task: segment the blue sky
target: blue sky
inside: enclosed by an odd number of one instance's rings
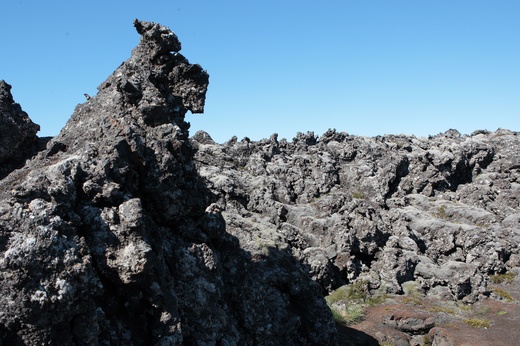
[[[12,85],[14,98],[41,128],[40,136],[57,135],[78,103],[85,102],[83,93],[96,94],[96,88],[129,56],[139,37],[131,23],[136,18],[158,22],[169,27],[177,34],[183,45],[182,53],[193,63],[200,63],[211,75],[204,115],[187,115],[192,134],[201,128],[219,142],[223,142],[235,135],[240,139],[247,136],[255,141],[275,133],[290,140],[299,132],[313,131],[318,135],[331,128],[357,135],[370,136],[401,133],[425,136],[454,128],[465,134],[475,130],[505,128],[520,132],[520,1],[438,0],[403,0],[283,1],[171,0],[125,1],[105,0],[99,1],[11,0],[3,2],[0,14],[0,77]]]

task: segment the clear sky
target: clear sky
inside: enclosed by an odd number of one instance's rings
[[[140,38],[131,24],[134,18],[158,22],[169,27],[177,34],[183,45],[182,53],[193,63],[200,63],[211,75],[204,115],[188,114],[187,119],[192,125],[191,134],[200,129],[207,131],[218,142],[223,142],[235,135],[240,139],[247,136],[255,141],[275,133],[290,140],[299,132],[313,131],[318,135],[331,128],[357,135],[370,136],[402,133],[426,137],[453,128],[468,134],[475,130],[505,128],[520,132],[520,0],[282,0],[242,1],[216,0],[120,0],[63,1],[53,0],[5,0],[0,9],[0,78],[13,85],[14,98],[41,128],[40,136],[57,135],[78,103],[85,102],[84,93],[95,95],[98,87],[128,56]]]

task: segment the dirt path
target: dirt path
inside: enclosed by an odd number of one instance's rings
[[[382,345],[386,346],[395,345],[403,346],[414,345],[431,345],[434,340],[436,345],[452,346],[509,346],[520,345],[520,278],[516,277],[512,283],[503,283],[490,285],[494,297],[502,296],[501,300],[488,298],[471,305],[458,304],[454,302],[428,299],[418,296],[400,296],[392,297],[384,303],[377,306],[367,308],[365,317],[362,322],[349,326],[339,326],[338,330],[341,336],[341,345]]]

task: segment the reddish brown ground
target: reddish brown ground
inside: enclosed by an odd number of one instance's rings
[[[470,306],[458,305],[452,302],[400,296],[390,298],[383,304],[367,309],[365,319],[359,323],[348,327],[344,326],[337,326],[341,336],[341,345],[423,345],[424,341],[431,341],[436,333],[436,343],[445,346],[453,345],[460,346],[511,346],[520,345],[520,281],[517,277],[514,282],[509,284],[490,285],[491,288],[501,288],[511,295],[514,301],[497,300],[490,298],[482,300]],[[435,326],[425,339],[423,334],[414,337],[388,325],[389,320],[404,320],[408,318],[415,318],[425,320],[429,317],[434,321]],[[490,327],[472,327],[463,321],[471,318],[479,320],[489,320]],[[445,343],[440,344],[441,338]]]

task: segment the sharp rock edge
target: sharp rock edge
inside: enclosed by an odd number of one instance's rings
[[[19,169],[12,170],[0,182],[0,344],[8,345],[255,345],[332,345],[336,343],[336,328],[319,286],[308,275],[306,269],[292,254],[289,248],[280,248],[270,242],[265,243],[262,254],[252,253],[241,245],[238,237],[230,233],[217,204],[218,197],[207,187],[194,162],[194,149],[188,137],[188,125],[183,119],[187,111],[202,113],[209,76],[199,65],[191,64],[179,53],[181,46],[175,34],[159,24],[135,20],[134,25],[141,37],[131,56],[98,88],[98,93],[76,108],[63,130]],[[37,127],[25,119],[30,138]]]

